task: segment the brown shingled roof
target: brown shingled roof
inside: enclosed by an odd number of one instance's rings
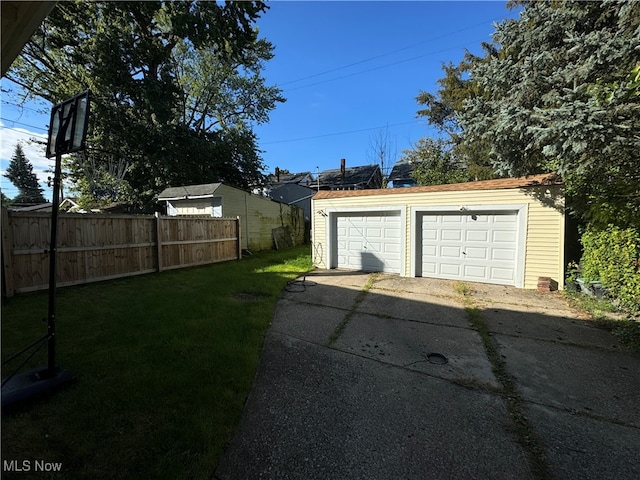
[[[557,185],[562,183],[560,177],[553,173],[548,173],[515,178],[508,178],[460,183],[402,188],[355,190],[320,191],[312,198],[317,199],[348,197],[397,194],[432,192],[457,191],[488,190],[512,189],[546,185]]]

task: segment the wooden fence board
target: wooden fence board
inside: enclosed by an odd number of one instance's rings
[[[57,271],[57,286],[81,284],[170,269],[201,265],[241,258],[239,218],[197,218],[181,217],[60,214],[58,226]],[[9,212],[3,211],[2,223],[4,294],[10,296],[16,293],[48,289],[50,214]]]

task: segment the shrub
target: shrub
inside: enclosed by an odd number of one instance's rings
[[[603,230],[588,227],[581,240],[584,248],[582,259],[583,275],[586,281],[594,281],[598,280],[609,290],[609,294],[616,303],[624,310],[636,315],[640,315],[640,233],[634,228],[623,229],[616,226],[610,225]]]

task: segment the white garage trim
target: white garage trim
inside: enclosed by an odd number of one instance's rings
[[[406,207],[354,207],[352,208],[346,208],[328,209],[322,212],[325,219],[325,230],[326,234],[325,243],[326,247],[325,256],[325,265],[329,268],[338,268],[338,244],[337,240],[338,236],[338,218],[347,216],[358,215],[365,217],[378,214],[393,214],[399,216],[399,236],[398,240],[399,256],[399,265],[397,273],[403,276],[405,275],[405,260],[406,256],[404,239],[406,234]]]
[[[410,263],[410,276],[414,277],[420,273],[422,268],[422,234],[423,234],[421,217],[426,214],[471,214],[475,213],[484,214],[496,213],[503,214],[513,212],[516,216],[517,227],[515,245],[516,249],[514,279],[514,285],[519,288],[524,288],[525,259],[527,231],[528,204],[517,204],[487,205],[478,205],[411,206],[411,214],[410,249],[411,254]]]

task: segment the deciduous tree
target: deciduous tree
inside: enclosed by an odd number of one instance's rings
[[[394,141],[390,137],[388,126],[387,128],[377,130],[371,137],[368,156],[372,164],[375,164],[379,166],[382,173],[382,188],[386,188],[388,183],[388,176],[396,160],[397,153]]]
[[[447,148],[447,143],[443,140],[434,140],[426,137],[422,137],[411,150],[405,150],[401,161],[410,163],[414,166],[413,177],[416,181],[418,185],[435,185],[466,182],[470,180],[468,173],[464,170],[460,164]]]
[[[437,128],[444,137],[451,156],[455,157],[458,163],[466,172],[466,176],[471,180],[483,180],[497,177],[496,168],[492,165],[490,157],[490,145],[485,141],[465,142],[464,129],[460,123],[459,114],[464,108],[466,100],[477,95],[478,89],[475,81],[469,77],[469,71],[474,62],[481,60],[467,53],[461,63],[456,66],[451,63],[442,66],[446,76],[438,80],[440,87],[435,94],[423,91],[416,97],[417,102],[424,107],[417,112],[418,117],[425,117],[431,125]]]
[[[124,161],[128,167],[124,178],[134,197],[141,202],[149,201],[158,191],[171,184],[223,181],[242,188],[254,183],[262,174],[263,164],[251,124],[267,121],[270,110],[284,100],[278,88],[266,85],[261,73],[264,62],[272,58],[273,45],[258,36],[254,23],[268,7],[260,1],[224,3],[195,1],[149,2],[79,2],[59,2],[9,71],[7,76],[32,94],[56,103],[88,88],[93,92],[88,155],[72,157],[76,186],[89,192],[105,192],[104,174],[78,182],[90,166],[108,173],[110,160]]]

